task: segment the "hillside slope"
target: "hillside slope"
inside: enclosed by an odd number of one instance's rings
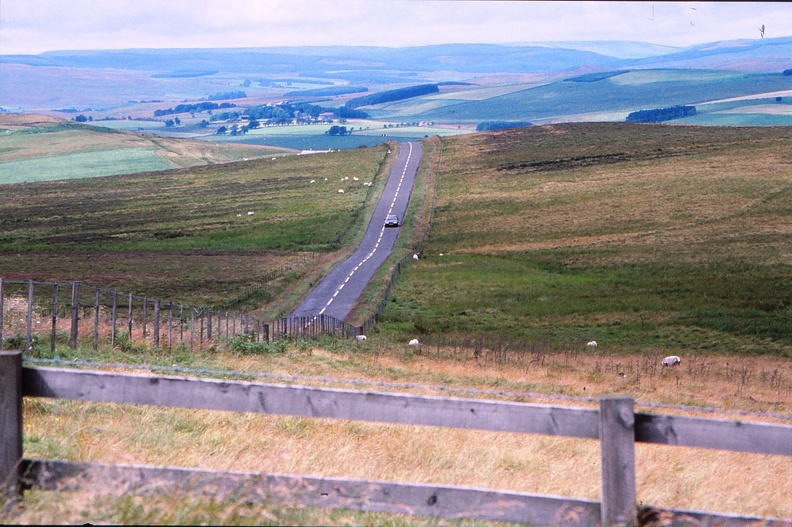
[[[50,117],[24,114],[0,114],[0,183],[14,183],[91,177],[154,171],[231,162],[249,158],[260,158],[291,151],[274,147],[182,140],[86,125]]]

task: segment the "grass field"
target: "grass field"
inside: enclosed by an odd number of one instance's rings
[[[290,152],[280,147],[228,144],[221,145],[208,142],[177,141],[164,137],[134,134],[102,126],[87,126],[73,122],[41,116],[21,114],[0,114],[0,184],[58,180],[155,171],[267,157]]]
[[[33,279],[39,281],[61,281],[76,280],[103,286],[111,284],[121,290],[194,305],[216,305],[238,296],[253,284],[261,284],[275,271],[281,282],[280,290],[324,264],[353,243],[365,225],[364,207],[376,200],[375,187],[366,187],[361,183],[374,180],[389,161],[386,145],[376,148],[306,156],[290,156],[171,171],[1,186],[0,204],[0,275],[8,279]],[[211,286],[200,286],[206,280],[214,282]],[[343,187],[347,190],[342,196],[336,191]],[[350,182],[338,182],[345,175]],[[360,180],[352,185],[352,175]]]
[[[790,243],[792,199],[792,169],[786,152],[792,139],[788,129],[701,128],[618,124],[580,124],[529,128],[443,139],[443,163],[433,226],[420,263],[410,268],[397,283],[380,330],[390,335],[485,335],[490,339],[523,339],[546,343],[547,349],[573,348],[593,339],[619,352],[645,353],[651,350],[676,354],[734,352],[792,356],[792,295],[792,247]]]
[[[383,318],[363,344],[329,339],[292,343],[283,351],[249,355],[225,350],[193,355],[145,349],[131,356],[118,350],[57,350],[60,357],[389,382],[578,397],[629,393],[638,401],[792,415],[792,237],[792,164],[788,155],[792,134],[787,128],[716,128],[583,122],[435,139],[427,147],[411,219],[402,234],[421,233],[434,186],[432,165],[440,159],[435,215],[419,261],[406,267],[397,280]],[[392,158],[380,147],[148,174],[3,186],[0,195],[0,277],[109,282],[154,296],[171,286],[170,300],[196,303],[235,298],[248,276],[282,264],[290,269],[279,277],[279,307],[247,306],[252,309],[286,312],[309,277],[339,255],[361,233],[374,196],[352,187],[337,201],[338,176],[371,177]],[[310,474],[486,487],[593,498],[599,497],[599,452],[596,442],[426,428],[39,400],[25,402],[25,456]],[[786,458],[643,445],[637,448],[639,501],[661,506],[791,518],[792,466]],[[447,525],[455,523],[405,517],[250,507],[244,504],[197,503],[185,495],[150,503],[128,497],[115,498],[31,492],[16,522],[165,522],[210,523]],[[671,353],[682,356],[681,367],[663,371],[659,359]],[[426,344],[420,351],[405,345],[414,336]],[[599,342],[596,352],[585,352],[586,341]],[[448,393],[423,387],[418,393]],[[558,403],[541,397],[518,399]]]

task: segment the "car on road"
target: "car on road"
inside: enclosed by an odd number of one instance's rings
[[[386,219],[385,220],[385,227],[399,227],[400,223],[400,218],[396,215],[387,215]]]

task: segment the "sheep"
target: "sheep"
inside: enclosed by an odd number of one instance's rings
[[[597,342],[592,340],[593,341],[589,341],[586,345],[587,348],[595,348],[598,346]]]
[[[250,216],[254,215],[254,212],[253,211],[249,211],[248,210],[247,215]]]
[[[413,254],[412,257],[413,260],[418,261],[419,259],[419,258],[418,254]]]
[[[408,345],[413,346],[420,346],[420,341],[419,343],[418,339],[413,339],[409,341]]]
[[[309,183],[314,184],[316,181],[312,179],[312,180],[309,181],[311,182]]]
[[[358,179],[360,178],[356,177],[351,178],[356,182],[360,180]]]
[[[360,334],[361,335],[356,335],[356,340],[361,341],[366,341],[367,339],[366,335]]]
[[[344,194],[344,190],[342,189],[338,189],[338,194]]]
[[[681,363],[681,359],[679,356],[675,356],[671,355],[673,356],[668,356],[663,359],[662,362],[662,366],[665,367],[667,366],[671,367],[679,365]]]

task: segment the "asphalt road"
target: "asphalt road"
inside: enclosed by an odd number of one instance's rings
[[[422,155],[422,145],[417,142],[401,143],[397,158],[361,243],[355,252],[346,260],[334,268],[306,297],[292,314],[292,316],[302,316],[327,315],[343,321],[346,318],[378,268],[382,265],[390,253],[401,228],[385,228],[384,224],[387,214],[396,214],[403,220],[415,182]]]

